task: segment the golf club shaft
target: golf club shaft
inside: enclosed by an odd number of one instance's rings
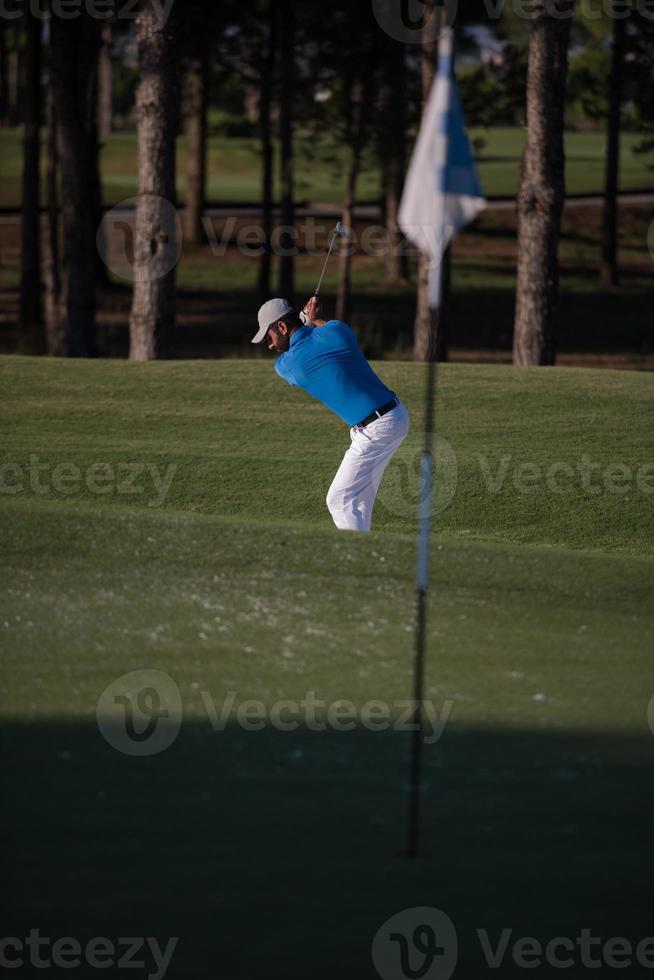
[[[320,277],[316,288],[313,296],[318,296],[322,283],[325,273],[328,262],[332,251],[334,243],[336,239],[336,231],[335,229],[332,231],[330,243],[327,255],[323,265]]]

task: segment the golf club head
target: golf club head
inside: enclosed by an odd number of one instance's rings
[[[346,227],[339,221],[336,225],[335,230],[336,234],[341,237],[348,237],[348,231]]]

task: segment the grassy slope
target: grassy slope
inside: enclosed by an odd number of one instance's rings
[[[260,157],[257,139],[211,138],[209,145],[208,196],[210,200],[228,201],[257,201],[260,197]],[[480,157],[480,173],[486,194],[512,196],[516,191],[524,132],[517,128],[497,128],[470,132],[473,137],[480,136],[487,142]],[[326,162],[325,153],[313,153],[302,139],[297,139],[297,158],[303,162],[296,175],[296,193],[299,200],[340,203],[344,197],[345,159]],[[568,193],[602,192],[604,175],[605,139],[602,133],[567,133],[566,139]],[[133,132],[119,132],[109,137],[102,154],[102,166],[105,204],[112,204],[136,194],[136,140]],[[0,191],[0,206],[18,206],[20,201],[21,159],[21,130],[0,131],[0,153],[3,163],[3,179]],[[620,180],[622,189],[653,187],[651,155],[634,155],[632,147],[639,142],[638,134],[626,133],[622,137]],[[375,199],[379,194],[378,173],[369,166],[361,176],[358,192],[359,200]],[[178,143],[178,193],[184,193],[185,140],[181,137]]]
[[[390,471],[373,536],[335,534],[321,502],[347,435],[325,412],[279,382],[268,364],[228,362],[143,365],[11,359],[1,362],[4,459],[27,466],[31,453],[50,466],[73,463],[177,463],[166,504],[152,507],[157,495],[2,494],[4,666],[3,734],[15,783],[6,811],[16,870],[8,935],[37,923],[50,935],[180,935],[180,945],[168,976],[205,979],[219,962],[226,977],[250,977],[273,959],[293,961],[290,976],[333,977],[346,957],[353,976],[370,977],[369,940],[386,916],[409,905],[436,904],[455,918],[463,955],[457,977],[483,976],[470,934],[475,926],[538,936],[577,935],[581,927],[637,938],[647,927],[648,882],[640,852],[649,832],[644,775],[653,748],[646,722],[652,620],[651,495],[633,489],[627,494],[519,494],[511,479],[497,496],[484,490],[476,454],[487,454],[493,470],[503,454],[531,462],[619,461],[633,468],[647,461],[646,426],[652,383],[646,375],[453,367],[441,370],[439,429],[458,457],[458,483],[452,503],[436,516],[428,688],[438,707],[452,701],[450,721],[440,742],[426,752],[425,859],[415,865],[392,856],[402,840],[406,735],[348,734],[211,732],[200,695],[207,690],[218,705],[228,690],[269,703],[280,697],[401,699],[411,690],[413,448]],[[102,741],[93,720],[98,695],[114,677],[139,667],[164,669],[181,687],[186,723],[176,744],[164,754],[141,760],[119,755]],[[410,405],[415,433],[420,429],[421,370],[386,362],[379,369]],[[617,870],[631,890],[616,890]]]
[[[68,459],[83,468],[104,462],[117,466],[131,461],[178,466],[165,505],[167,509],[256,520],[293,519],[328,528],[331,522],[324,506],[324,494],[348,439],[341,423],[302,392],[281,384],[267,354],[263,362],[192,362],[141,366],[119,362],[86,364],[14,358],[3,361],[5,420],[10,423],[4,446],[11,459],[26,465],[33,451],[52,467]],[[438,432],[450,448],[443,456],[449,502],[441,498],[437,526],[441,533],[475,539],[637,552],[652,551],[651,494],[637,490],[636,477],[649,463],[645,425],[653,388],[650,375],[612,372],[605,375],[579,370],[515,371],[510,368],[453,366],[441,369]],[[401,393],[412,413],[412,431],[381,494],[376,523],[380,530],[408,532],[414,527],[417,486],[416,465],[421,446],[423,374],[415,364],[384,363],[380,368],[389,385]],[[103,507],[157,504],[157,495],[150,480],[145,500],[131,493],[96,496],[81,488],[87,500]],[[610,492],[606,468],[624,464],[633,478],[623,480],[621,492]],[[559,485],[548,486],[547,473],[557,464],[573,467],[573,474],[556,476]],[[594,468],[587,491],[578,472],[586,456]],[[532,478],[521,470],[527,464],[541,468]]]

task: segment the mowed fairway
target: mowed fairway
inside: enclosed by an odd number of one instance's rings
[[[236,708],[250,698],[270,709],[278,700],[383,701],[397,718],[411,693],[415,544],[423,372],[419,365],[384,362],[375,366],[412,412],[412,435],[386,474],[371,536],[336,533],[324,506],[324,495],[348,441],[347,429],[321,407],[279,381],[268,361],[153,363],[58,361],[8,357],[0,362],[2,429],[2,687],[0,725],[7,767],[3,821],[9,844],[12,903],[3,934],[25,937],[32,927],[51,937],[180,937],[167,977],[202,980],[282,976],[293,978],[375,977],[370,942],[386,918],[407,907],[436,906],[452,918],[460,940],[456,977],[476,978],[488,972],[476,930],[486,929],[495,948],[504,928],[519,937],[624,936],[636,941],[652,933],[646,849],[651,842],[653,736],[646,717],[652,691],[654,480],[651,431],[654,382],[646,374],[453,366],[440,368],[438,417],[440,482],[434,517],[427,690],[445,729],[426,749],[422,858],[404,859],[408,733],[355,725],[352,731],[275,730],[247,731],[236,723]],[[96,723],[96,703],[111,681],[136,669],[165,671],[181,691],[183,726],[171,748],[143,759],[119,752],[104,740]],[[231,695],[234,709],[224,730],[215,730],[216,715]],[[509,949],[496,976],[520,976]]]

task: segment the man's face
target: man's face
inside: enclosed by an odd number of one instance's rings
[[[283,353],[289,350],[290,342],[290,336],[288,327],[282,320],[269,327],[266,341],[269,351],[277,353]]]

